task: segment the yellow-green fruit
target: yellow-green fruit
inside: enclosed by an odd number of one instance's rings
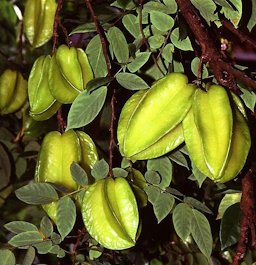
[[[226,182],[234,178],[244,166],[250,147],[251,142],[249,129],[245,118],[243,108],[236,97],[235,105],[231,102],[227,93],[223,87],[216,85],[207,85],[207,92],[198,89],[195,94],[192,107],[183,121],[183,130],[186,144],[191,159],[199,170],[207,176],[217,182]]]
[[[25,102],[27,97],[27,82],[19,72],[8,69],[4,71],[4,72],[0,77],[0,113],[1,115],[8,114],[15,112],[20,109]]]
[[[39,47],[43,45],[52,38],[53,32],[54,17],[56,11],[57,5],[55,0],[27,0],[25,8],[24,17],[24,29],[26,36],[28,39],[30,44],[35,48]]]
[[[88,189],[85,193],[82,205],[82,214],[84,223],[87,230],[93,238],[99,242],[103,246],[109,249],[116,250],[120,250],[129,248],[135,245],[136,236],[139,224],[139,218],[138,209],[135,197],[126,179],[122,178],[111,179],[113,178],[109,178],[97,181],[91,186]]]
[[[48,119],[55,114],[61,105],[52,95],[50,92],[48,80],[48,72],[51,58],[48,54],[48,56],[40,56],[34,63],[29,77],[28,84],[28,94],[30,106],[30,114],[35,120],[39,121]]]
[[[137,92],[127,101],[122,110],[119,120],[117,134],[120,151],[123,156],[133,160],[138,160],[149,159],[161,156],[174,149],[184,141],[181,122],[191,107],[193,95],[197,87],[189,83],[186,76],[180,73],[172,73],[154,83],[150,89]]]
[[[62,103],[72,103],[77,96],[85,89],[87,83],[93,78],[93,74],[85,52],[79,48],[69,47],[62,44],[56,51],[52,57],[49,69],[49,80],[50,90],[54,98],[58,101]]]
[[[90,172],[89,169],[92,169],[93,166],[98,159],[96,148],[91,138],[85,132],[77,132],[70,130],[62,134],[56,131],[51,132],[46,135],[43,141],[37,161],[35,176],[35,180],[38,182],[49,182],[61,185],[72,191],[78,188],[77,184],[72,177],[70,169],[72,162],[78,162],[87,172],[89,176]],[[51,218],[56,222],[56,201],[51,204],[45,205],[44,208]]]

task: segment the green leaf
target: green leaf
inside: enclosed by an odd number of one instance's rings
[[[197,209],[201,211],[206,213],[213,214],[213,212],[204,204],[196,199],[192,197],[185,197],[184,200],[184,202]]]
[[[222,8],[220,12],[224,14],[225,17],[231,21],[236,28],[237,28],[240,20],[242,16],[242,0],[232,0],[233,10],[224,6]]]
[[[94,22],[88,22],[84,24],[82,24],[73,29],[69,35],[70,36],[74,34],[82,33],[95,32],[96,32],[96,27]],[[101,25],[104,29],[108,29],[110,26],[110,24],[106,23],[105,23]]]
[[[33,231],[38,232],[38,228],[33,224],[28,222],[22,221],[13,221],[4,225],[4,226],[7,230],[12,232],[13,233],[18,234],[24,232]]]
[[[159,186],[158,185],[160,184],[161,180],[161,178],[159,174],[155,171],[149,170],[150,171],[146,171],[145,176],[146,181],[151,184]]]
[[[185,203],[179,203],[174,209],[172,217],[175,230],[179,237],[184,241],[187,239],[191,232],[191,225],[193,213],[191,207],[190,207]]]
[[[150,52],[141,52],[137,54],[136,53],[136,58],[130,63],[127,65],[128,70],[132,73],[133,73],[139,70],[148,60],[151,54]]]
[[[173,66],[174,72],[184,72],[184,68],[182,62],[181,62],[174,60],[173,61]]]
[[[38,242],[42,242],[44,240],[38,231],[37,232],[33,231],[28,231],[30,232],[23,232],[18,234],[11,238],[8,242],[9,244],[15,247],[19,247],[28,246]]]
[[[241,91],[244,93],[241,95],[241,97],[247,107],[252,111],[254,111],[255,106],[256,102],[256,94],[253,92],[248,91],[247,89],[243,88],[240,86],[239,86]]]
[[[102,159],[98,161],[97,160],[93,167],[92,171],[91,172],[92,176],[96,179],[95,180],[103,179],[108,176],[109,170],[109,166],[107,162],[103,159]]]
[[[163,0],[164,4],[168,7],[170,13],[173,14],[177,12],[178,8],[177,4],[175,0]]]
[[[198,70],[200,66],[200,59],[197,57],[196,57],[192,60],[191,65],[191,69],[194,75],[197,77],[198,73]],[[206,66],[204,63],[203,67],[202,78],[207,78],[209,74],[208,75],[208,71]]]
[[[163,189],[169,186],[171,182],[172,178],[172,164],[170,160],[166,157],[159,157],[161,158],[152,159],[148,160],[147,164],[147,168],[148,172],[150,170],[156,171],[160,174],[161,178],[161,183],[160,181],[159,187]]]
[[[62,258],[65,257],[66,253],[65,253],[64,249],[61,248],[58,252],[57,255],[58,258]]]
[[[185,197],[185,195],[176,189],[169,187],[167,187],[165,191],[173,195],[178,196]]]
[[[107,33],[108,39],[113,50],[113,52],[116,58],[119,63],[127,63],[129,59],[129,51],[127,42],[123,33],[120,29],[114,26],[109,29]]]
[[[198,183],[200,189],[207,176],[205,176],[192,162],[192,171],[194,176]]]
[[[132,36],[136,39],[141,35],[138,21],[136,16],[132,14],[127,14],[123,17],[122,22],[125,27]]]
[[[0,146],[0,179],[1,177],[0,186],[0,190],[7,186],[10,180],[11,172],[11,164],[7,153],[5,150],[5,149],[1,143]]]
[[[10,250],[6,249],[0,249],[0,257],[1,265],[16,265],[16,260],[14,255]]]
[[[40,227],[41,231],[45,237],[50,237],[53,232],[53,226],[51,221],[48,217],[44,216],[41,221],[40,223]]]
[[[83,185],[88,185],[88,177],[86,172],[78,163],[74,162],[73,162],[70,167],[72,177],[78,185],[85,186]]]
[[[197,0],[191,0],[191,2],[199,11],[202,17],[207,21],[208,25],[210,25],[210,22],[213,21],[218,20],[218,16],[216,12],[215,13],[217,6],[216,8],[216,4],[212,1],[214,0],[203,0],[205,1]]]
[[[111,77],[97,77],[99,78],[95,78],[89,81],[86,86],[86,90],[89,92],[95,89],[108,84],[113,81],[113,78]]]
[[[104,55],[102,50],[102,46],[99,35],[95,35],[97,36],[93,37],[87,46],[86,51],[91,66],[93,70],[95,78],[96,77],[105,77],[107,74],[107,67]]]
[[[89,252],[89,256],[90,260],[94,260],[98,258],[102,255],[102,251],[100,251],[97,249],[90,249]]]
[[[70,197],[63,197],[59,200],[57,210],[57,224],[56,222],[57,228],[63,240],[70,232],[71,232],[74,226],[76,219],[76,207],[73,201]]]
[[[34,205],[51,203],[51,202],[59,200],[58,199],[58,195],[56,191],[50,184],[46,183],[31,183],[16,190],[15,193],[18,199],[28,204],[34,204]]]
[[[72,104],[68,114],[67,123],[67,130],[75,128],[79,128],[84,126],[92,122],[99,113],[103,106],[106,98],[107,92],[107,86],[103,86],[89,94],[87,91],[82,92],[80,95],[78,95]]]
[[[251,1],[252,5],[251,12],[251,16],[248,22],[247,27],[250,32],[255,26],[256,24],[256,1],[253,0]]]
[[[170,38],[171,38],[171,42],[172,42],[174,46],[181,50],[187,51],[191,50],[192,52],[193,48],[190,41],[189,37],[184,38],[186,39],[180,40],[179,31],[179,30],[180,29],[176,28],[172,31]]]
[[[22,265],[32,265],[33,262],[35,258],[35,253],[36,255],[34,247],[30,246],[26,252],[25,256],[23,260]]]
[[[154,203],[153,204],[153,209],[156,217],[159,223],[170,213],[175,201],[174,197],[171,194],[167,193],[160,193],[158,197]]]
[[[148,42],[151,48],[154,49],[158,49],[164,44],[165,40],[164,36],[160,35],[161,34],[158,34],[151,36],[148,38]]]
[[[225,212],[221,221],[220,232],[221,249],[223,250],[235,244],[239,240],[240,232],[240,228],[239,224],[241,217],[241,212],[239,204],[238,203],[229,207]]]
[[[131,165],[130,166],[130,161],[126,158],[122,158],[121,164],[121,168],[125,169],[130,167]]]
[[[191,228],[192,236],[200,250],[209,260],[211,254],[213,245],[213,241],[212,237],[211,230],[209,223],[206,217],[200,212],[195,209],[192,209],[192,215]]]
[[[186,158],[182,152],[178,151],[175,152],[169,155],[169,158],[177,164],[182,166],[188,169],[189,170],[188,162],[187,162]]]
[[[134,74],[128,73],[119,73],[116,77],[117,82],[122,86],[127,89],[132,90],[137,90],[148,89],[149,87],[145,81],[141,78],[138,76]]]
[[[128,172],[125,170],[121,168],[117,167],[112,169],[113,173],[113,174],[115,178],[120,177],[126,178],[128,176]]]
[[[232,10],[234,9],[232,7],[227,0],[215,0],[213,1],[221,6],[223,6]]]
[[[174,45],[170,43],[168,43],[164,48],[162,53],[162,57],[169,63],[173,62],[172,61],[173,54],[174,50]]]
[[[240,202],[242,193],[234,193],[232,194],[225,194],[220,203],[218,210],[218,214],[217,219],[221,219],[223,216],[226,210],[232,205]]]
[[[150,13],[150,18],[152,23],[158,30],[163,31],[167,31],[171,29],[174,25],[174,21],[172,17],[164,13],[157,11],[153,11],[151,12]]]
[[[143,11],[149,13],[153,11],[157,11],[167,14],[171,14],[176,13],[176,10],[174,9],[174,5],[172,5],[168,6],[158,2],[152,1],[150,1],[146,3],[143,6]]]
[[[57,255],[60,250],[61,249],[59,245],[54,245],[50,248],[49,253]]]
[[[153,204],[155,203],[160,195],[160,189],[157,187],[151,185],[144,188],[145,193],[146,192],[148,199],[148,201],[152,203]]]
[[[60,244],[62,240],[60,235],[54,232],[53,232],[51,236],[52,243],[55,245]]]

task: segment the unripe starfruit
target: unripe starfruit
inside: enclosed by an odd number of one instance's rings
[[[57,5],[55,0],[27,0],[25,8],[24,17],[24,30],[30,44],[35,48],[39,47],[43,45],[50,40],[53,34],[53,30],[54,20]]]
[[[39,121],[48,119],[55,114],[61,105],[52,95],[50,91],[48,80],[48,74],[51,58],[48,54],[48,56],[41,56],[35,61],[31,70],[28,82],[28,94],[30,106],[30,114],[34,119]]]
[[[192,107],[188,114],[182,122],[185,140],[189,153],[191,159],[199,170],[214,181],[224,183],[234,178],[244,166],[250,147],[251,142],[249,129],[244,115],[245,113],[242,109],[241,104],[237,104],[237,97],[235,104],[223,87],[216,85],[206,85],[207,93],[198,88],[194,97]]]
[[[77,184],[72,177],[70,169],[72,162],[77,162],[90,174],[88,169],[92,169],[93,166],[98,159],[96,148],[91,138],[85,133],[81,131],[77,132],[69,130],[62,134],[56,131],[53,131],[47,134],[44,139],[38,156],[35,175],[35,180],[38,182],[49,182],[61,185],[72,191],[78,188]],[[44,208],[53,221],[56,221],[56,201],[50,204],[44,205]]]
[[[69,47],[65,45],[61,45],[56,51],[51,60],[49,71],[49,80],[50,90],[54,98],[58,101],[62,103],[72,103],[77,96],[85,89],[87,83],[93,78],[93,74],[85,52],[79,48]]]
[[[82,215],[85,226],[90,235],[103,246],[109,249],[116,250],[120,250],[129,248],[135,246],[136,237],[139,224],[139,218],[138,209],[135,197],[126,179],[120,178],[113,179],[111,178],[101,180],[97,181],[86,190],[82,205]]]
[[[125,104],[122,110],[119,120],[117,134],[120,151],[123,156],[132,160],[139,160],[155,158],[161,156],[174,149],[184,141],[181,122],[188,112],[191,106],[193,95],[196,89],[195,85],[189,84],[186,76],[180,73],[172,73],[154,83],[150,89],[135,93]]]
[[[25,102],[27,97],[27,81],[25,80],[20,72],[8,69],[4,71],[4,72],[0,77],[0,113],[1,115],[8,114],[15,112],[20,109]]]

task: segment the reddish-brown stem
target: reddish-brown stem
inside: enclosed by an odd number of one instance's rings
[[[95,12],[91,4],[90,0],[85,0],[86,5],[90,12],[96,28],[96,30],[99,35],[101,41],[102,49],[106,63],[108,76],[109,78],[111,75],[111,70],[110,72],[111,67],[110,60],[108,54],[107,44],[104,36],[104,32],[99,22]]]
[[[251,170],[249,170],[242,180],[242,197],[241,199],[240,206],[242,213],[242,218],[240,224],[240,236],[235,255],[233,260],[232,265],[239,265],[243,259],[246,253],[247,248],[249,239],[251,232],[251,238],[252,240],[255,236],[255,200],[254,193],[255,183],[253,174]]]
[[[204,22],[191,2],[187,0],[176,0],[182,14],[187,23],[201,47],[201,56],[203,62],[208,62],[210,67],[212,70],[215,77],[220,84],[236,92],[238,92],[236,85],[236,78],[238,79],[245,85],[250,89],[256,89],[256,81],[255,81],[242,72],[234,68],[231,63],[226,62],[223,57],[220,50],[216,48],[216,45],[213,39],[212,39]]]
[[[115,93],[116,95],[116,91],[114,88],[111,100],[111,117],[110,130],[109,128],[110,134],[109,151],[109,175],[112,176],[113,176],[113,150],[116,144],[115,143],[115,136],[114,131],[115,133],[114,127],[116,118],[115,113],[115,106],[116,100]]]
[[[60,107],[57,113],[58,129],[59,132],[64,133],[66,126],[66,124],[64,120],[62,115],[62,111],[61,107]]]
[[[58,27],[60,19],[60,12],[62,8],[62,0],[58,0],[57,10],[56,11],[54,20],[53,31],[53,40],[52,55],[55,51],[58,43],[58,36],[59,38],[58,31]]]
[[[151,49],[149,45],[146,37],[143,30],[142,19],[143,2],[143,0],[140,0],[139,7],[140,5],[139,14],[139,22],[140,32],[142,36],[141,45],[145,44],[147,48],[151,53],[151,56],[154,62],[154,63],[162,74],[165,75],[165,74],[159,65],[157,59],[154,54],[153,54]]]

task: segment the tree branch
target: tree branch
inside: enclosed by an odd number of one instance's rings
[[[58,0],[57,10],[56,11],[54,20],[53,31],[53,40],[52,55],[55,51],[58,43],[58,36],[59,38],[58,31],[58,27],[60,19],[60,12],[62,8],[62,0]]]
[[[256,81],[255,81],[242,72],[234,68],[231,63],[225,61],[220,51],[215,46],[214,40],[211,37],[206,26],[205,26],[203,21],[195,7],[187,0],[176,0],[182,14],[187,23],[201,47],[202,52],[201,59],[203,63],[208,62],[218,83],[238,93],[238,90],[236,84],[236,78],[238,79],[245,85],[250,89],[256,89]]]
[[[240,238],[237,246],[235,255],[233,260],[232,265],[239,265],[243,259],[246,253],[248,243],[250,234],[251,231],[251,239],[255,238],[255,199],[254,195],[255,181],[255,176],[253,176],[252,170],[249,170],[245,176],[243,177],[242,184],[242,196],[240,204],[240,206],[242,213],[242,219],[240,223]]]

